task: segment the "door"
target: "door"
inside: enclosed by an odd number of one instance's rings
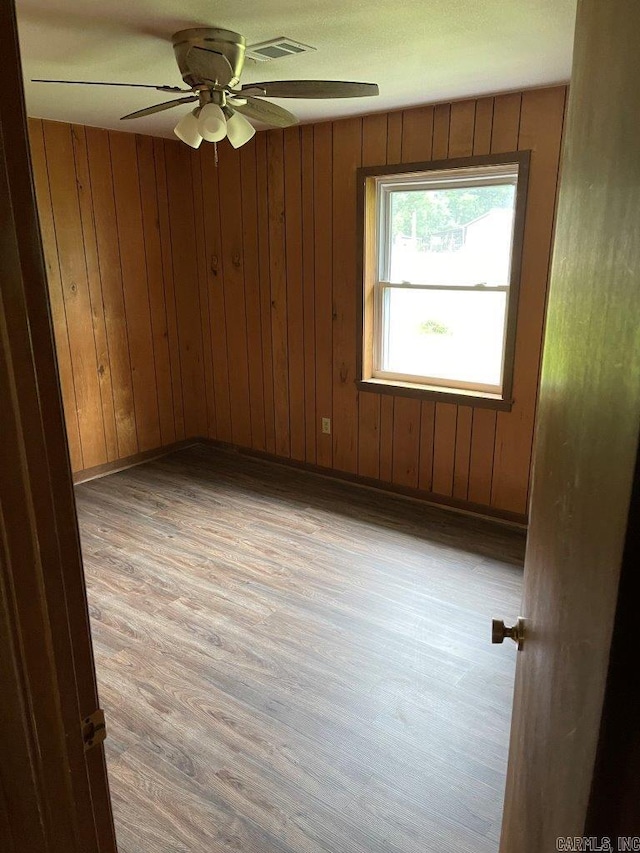
[[[640,425],[640,229],[637,224],[640,208],[640,55],[636,47],[640,24],[640,4],[635,0],[581,0],[578,11],[573,75],[570,94],[540,394],[522,614],[526,620],[524,646],[518,657],[501,851],[505,853],[540,853],[557,849],[556,838],[583,835],[596,751]]]
[[[97,709],[98,703],[76,517],[49,312],[44,265],[31,178],[14,5],[12,0],[0,0],[0,54],[3,58],[4,85],[0,97],[0,684],[0,847],[12,853],[113,853],[115,846],[103,750],[101,744],[85,752],[82,721]]]

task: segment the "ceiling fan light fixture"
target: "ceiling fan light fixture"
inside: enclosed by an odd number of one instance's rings
[[[254,127],[244,116],[228,108],[225,112],[227,116],[227,134],[229,141],[236,150],[247,143],[254,136],[256,131]]]
[[[176,136],[192,148],[198,148],[203,140],[215,143],[222,141],[228,132],[228,120],[232,146],[237,148],[249,141],[255,132],[248,119],[272,127],[285,128],[298,124],[297,116],[269,99],[313,99],[358,98],[379,95],[378,84],[348,81],[304,80],[265,81],[240,84],[246,49],[246,39],[238,33],[213,27],[195,27],[175,33],[172,38],[177,64],[186,87],[137,83],[109,83],[102,81],[67,81],[38,79],[33,82],[44,83],[152,88],[185,96],[148,106],[122,116],[122,120],[145,118],[185,104],[199,102],[199,108],[179,122],[174,129]],[[253,45],[254,57],[264,60],[296,54],[315,49],[281,36],[274,41]]]
[[[184,116],[174,128],[174,132],[177,137],[191,147],[197,149],[200,145],[203,139],[199,130],[198,109],[196,109]]]
[[[214,103],[208,102],[201,108],[198,120],[198,130],[201,136],[208,142],[219,142],[227,135],[227,125],[225,117],[221,107]]]

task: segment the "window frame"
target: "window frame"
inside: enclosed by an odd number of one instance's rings
[[[361,390],[471,405],[509,411],[512,407],[513,380],[522,256],[531,151],[520,151],[425,162],[362,167],[357,170],[358,261],[357,374],[356,385]],[[446,380],[424,384],[410,376],[385,373],[383,378],[376,376],[374,371],[381,335],[379,298],[391,288],[446,290],[447,285],[407,285],[383,282],[377,276],[388,249],[379,238],[380,204],[377,191],[380,179],[390,180],[397,176],[399,188],[403,183],[403,175],[408,180],[437,171],[443,172],[494,166],[503,168],[509,165],[517,166],[516,197],[511,255],[510,281],[508,287],[487,287],[485,291],[508,290],[503,356],[502,391],[497,394],[495,388],[477,386],[476,390],[458,387],[456,381]],[[465,287],[451,286],[452,290],[463,291]]]

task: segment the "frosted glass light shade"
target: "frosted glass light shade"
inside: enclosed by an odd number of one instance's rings
[[[203,138],[198,129],[198,124],[197,109],[183,117],[174,128],[174,133],[179,139],[195,149],[199,147]]]
[[[198,131],[205,140],[211,142],[219,142],[225,137],[227,130],[225,117],[220,106],[213,103],[207,103],[201,108],[198,120]]]
[[[255,129],[251,123],[242,115],[234,111],[227,121],[227,133],[229,140],[233,147],[237,149],[248,142],[255,134]]]

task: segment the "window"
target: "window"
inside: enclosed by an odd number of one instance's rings
[[[510,407],[518,287],[529,152],[436,163],[360,170],[363,275],[361,383],[364,387],[428,397],[456,396],[468,401],[504,408]]]

